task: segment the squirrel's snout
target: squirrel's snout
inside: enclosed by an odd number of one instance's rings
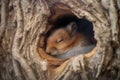
[[[46,51],[47,53],[52,55],[53,53],[53,56],[55,52],[56,54],[57,50],[56,48],[46,48]]]
[[[46,48],[46,52],[49,53],[50,53],[50,49],[48,48]]]

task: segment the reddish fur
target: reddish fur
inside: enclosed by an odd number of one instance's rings
[[[66,53],[66,51],[70,50],[70,49],[79,45],[81,46],[85,46],[90,44],[89,40],[87,40],[87,38],[83,35],[77,32],[75,32],[74,36],[71,37],[71,36],[67,30],[66,28],[62,28],[58,29],[51,34],[48,38],[47,43],[47,49],[46,47],[47,51],[46,49],[47,52],[53,54],[51,55],[56,55]],[[63,42],[59,43],[57,43],[57,40],[61,39],[62,37],[64,39]]]

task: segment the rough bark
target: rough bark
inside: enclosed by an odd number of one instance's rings
[[[96,53],[92,58],[84,59],[84,55],[79,55],[79,56],[66,61],[59,60],[58,65],[59,61],[61,66],[56,68],[53,70],[57,73],[54,77],[55,80],[88,80],[119,80],[120,78],[120,45],[120,0],[1,0],[0,3],[0,13],[1,17],[0,22],[0,80],[50,80],[52,72],[49,67],[50,63],[44,58],[40,56],[40,53],[44,53],[38,51],[38,47],[42,47],[44,46],[44,42],[43,42],[45,35],[47,32],[51,27],[52,26],[48,26],[48,19],[51,14],[50,11],[50,7],[56,2],[63,3],[71,8],[72,13],[75,15],[79,18],[83,18],[84,17],[93,23],[94,30],[95,34],[95,37],[97,41],[96,47],[97,49]],[[77,71],[76,69],[77,64],[78,65],[82,65],[81,66]],[[57,72],[58,68],[62,70],[60,73]],[[66,67],[60,67],[64,65]],[[72,64],[75,62],[76,64]]]

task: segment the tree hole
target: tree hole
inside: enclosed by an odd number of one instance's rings
[[[48,55],[61,59],[68,59],[72,57],[76,56],[80,54],[84,54],[90,52],[96,45],[96,41],[94,37],[94,33],[93,26],[92,22],[89,21],[85,18],[80,19],[78,18],[74,15],[67,15],[63,16],[59,16],[59,18],[51,25],[52,27],[47,33],[45,41],[45,46],[46,44],[45,51],[46,51]]]

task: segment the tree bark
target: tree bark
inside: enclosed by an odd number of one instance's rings
[[[1,17],[0,22],[0,80],[120,80],[120,46],[120,0],[1,0],[0,3],[0,13]],[[49,24],[48,18],[49,19],[51,14],[51,9],[54,4],[59,4],[57,3],[61,3],[67,6],[62,6],[64,9],[69,10],[78,18],[85,18],[91,22],[92,22],[94,30],[95,38],[97,41],[96,47],[90,52],[88,53],[93,54],[95,54],[89,57],[88,59],[88,55],[80,55],[76,57],[72,58],[68,60],[63,60],[55,58],[46,54],[47,53],[43,50],[45,45],[44,40],[46,36],[46,34],[52,27],[53,26]],[[75,68],[78,66],[79,64],[79,68]]]

